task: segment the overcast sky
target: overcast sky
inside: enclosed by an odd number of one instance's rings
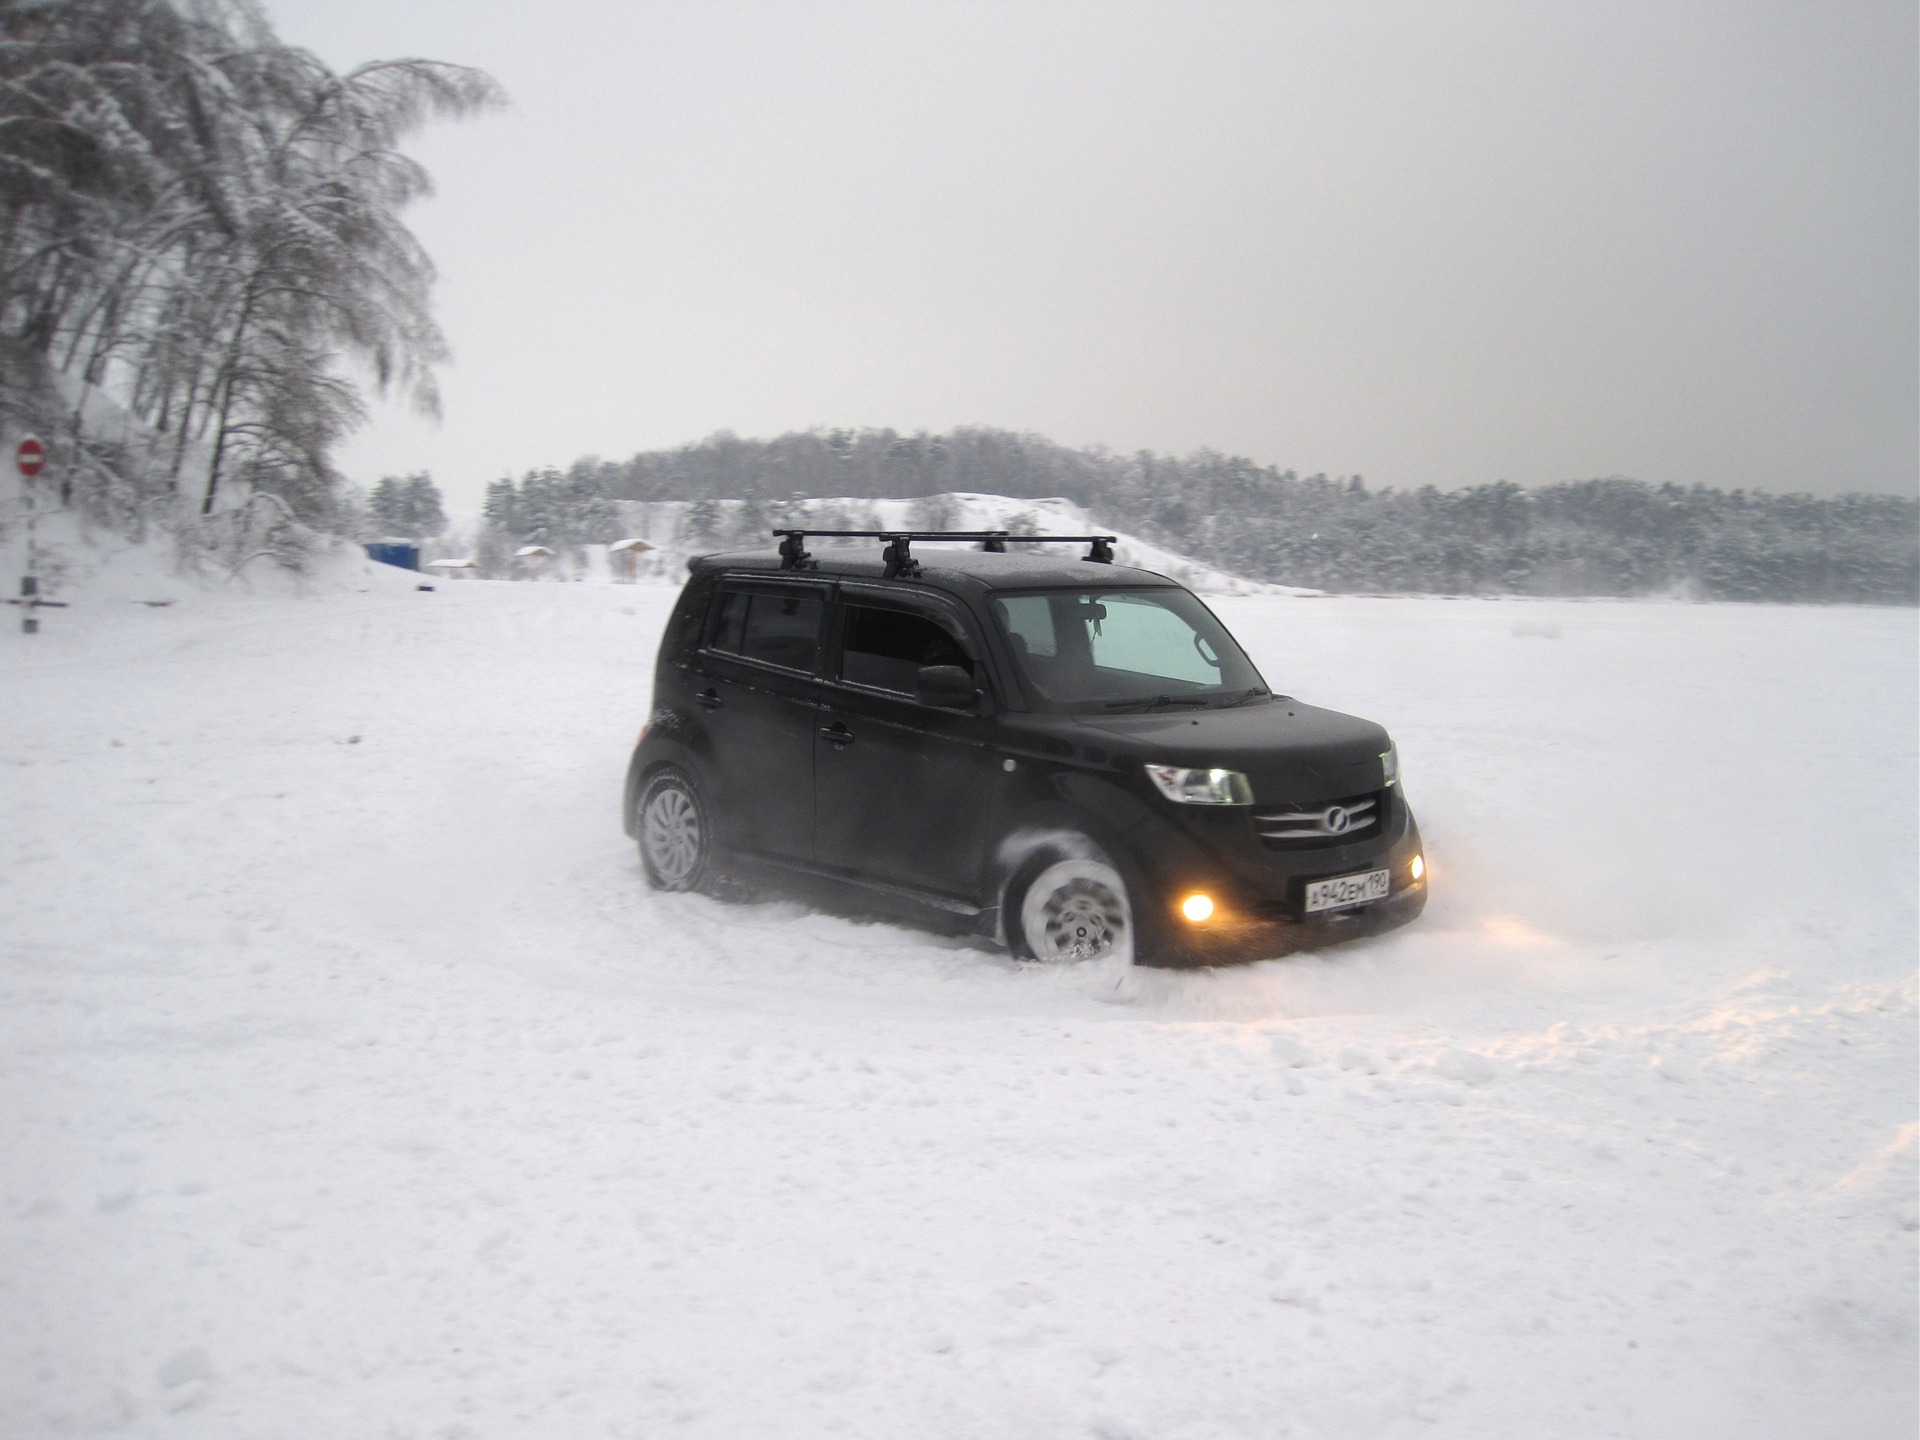
[[[1068,3],[515,3],[493,0],[269,0],[279,34],[339,67],[416,54],[486,68],[513,94],[509,113],[424,133],[414,148],[440,189],[411,219],[442,271],[437,308],[455,353],[438,428],[388,409],[343,455],[356,480],[426,468],[463,504],[503,472],[677,444],[726,428],[752,437],[812,426],[1005,426],[1119,450],[1216,448],[1304,472],[1362,473],[1377,487],[1608,476],[1823,492],[1920,488],[1916,17],[1912,2],[1415,3]]]

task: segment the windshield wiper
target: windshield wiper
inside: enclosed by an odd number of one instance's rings
[[[1106,703],[1106,708],[1110,710],[1133,706],[1140,706],[1150,709],[1162,705],[1193,705],[1205,707],[1210,703],[1202,697],[1164,695],[1112,701]]]
[[[1244,704],[1253,699],[1271,697],[1272,692],[1264,687],[1254,687],[1243,692],[1236,697],[1226,701],[1218,708],[1229,708]]]

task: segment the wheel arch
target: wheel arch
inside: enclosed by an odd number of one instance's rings
[[[663,767],[671,766],[682,770],[711,798],[712,788],[703,769],[689,747],[670,737],[651,734],[635,748],[630,760],[624,785],[622,814],[623,828],[629,838],[638,838],[637,804],[648,780]]]

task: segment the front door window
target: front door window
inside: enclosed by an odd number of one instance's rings
[[[917,672],[924,666],[955,665],[973,676],[976,664],[959,638],[931,617],[917,612],[847,603],[842,635],[841,678],[851,683],[909,696],[915,693]]]

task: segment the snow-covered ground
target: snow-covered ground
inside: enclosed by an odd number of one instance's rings
[[[1916,614],[1889,610],[1258,597],[1215,602],[1279,688],[1389,724],[1431,849],[1434,901],[1414,928],[1332,953],[1203,974],[1028,970],[985,948],[768,904],[648,894],[615,812],[670,588],[456,583],[422,595],[393,572],[310,598],[183,591],[168,609],[100,589],[0,647],[0,1429],[8,1437],[956,1437],[1911,1437],[1916,1419]]]

